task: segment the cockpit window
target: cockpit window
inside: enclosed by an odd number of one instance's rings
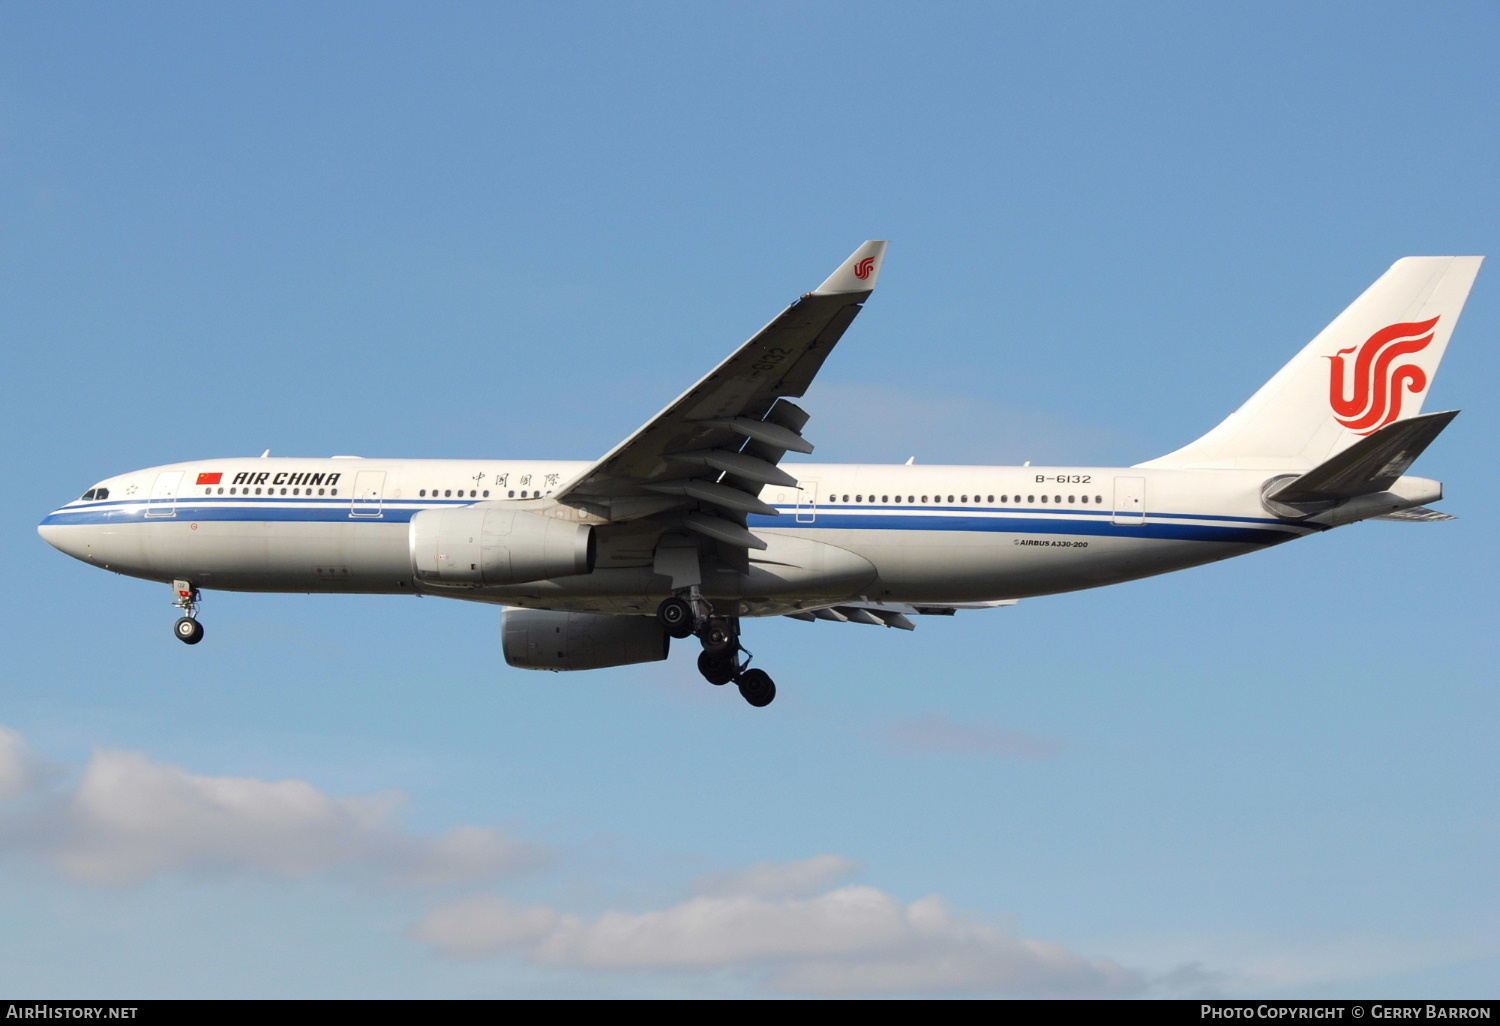
[[[94,499],[97,501],[107,500],[109,496],[109,489],[100,487],[94,490]]]
[[[91,501],[95,499],[96,491],[95,489],[90,489],[81,496],[81,501]]]

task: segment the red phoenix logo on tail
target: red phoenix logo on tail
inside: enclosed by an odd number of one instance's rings
[[[1377,331],[1360,346],[1345,349],[1330,358],[1330,403],[1340,425],[1361,435],[1368,435],[1397,419],[1402,411],[1403,392],[1420,393],[1427,387],[1428,379],[1423,369],[1414,363],[1396,363],[1400,358],[1424,350],[1433,340],[1432,330],[1441,317],[1435,317],[1428,321],[1393,324]],[[1351,369],[1346,368],[1345,356],[1358,350]]]
[[[854,268],[855,277],[861,280],[868,279],[873,271],[875,262],[875,257],[866,257],[857,263]]]

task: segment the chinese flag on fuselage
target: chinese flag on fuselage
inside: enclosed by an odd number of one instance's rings
[[[196,485],[211,485],[221,483],[222,473],[201,473],[197,476]]]

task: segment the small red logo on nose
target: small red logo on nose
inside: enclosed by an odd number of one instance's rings
[[[857,279],[864,280],[869,278],[874,269],[875,257],[866,257],[857,264],[854,268],[854,273]]]

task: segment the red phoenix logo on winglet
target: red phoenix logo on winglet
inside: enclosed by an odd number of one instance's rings
[[[1395,364],[1400,358],[1424,350],[1433,340],[1432,331],[1440,316],[1427,321],[1392,324],[1376,332],[1360,346],[1345,349],[1330,358],[1330,403],[1340,425],[1361,435],[1368,435],[1397,419],[1401,415],[1403,392],[1420,393],[1427,387],[1428,379],[1423,369],[1414,363]],[[1345,356],[1358,350],[1351,369],[1346,369]]]
[[[858,279],[863,280],[868,279],[874,270],[875,258],[872,256],[863,259],[855,265],[853,273]]]

